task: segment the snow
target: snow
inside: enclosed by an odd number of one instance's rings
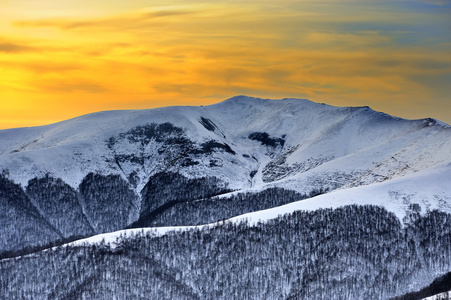
[[[280,215],[291,213],[298,210],[305,210],[309,211],[324,208],[335,208],[347,205],[377,205],[385,207],[388,211],[392,212],[402,221],[410,204],[417,204],[422,208],[421,212],[424,214],[428,211],[437,209],[451,214],[451,166],[446,167],[441,167],[379,183],[334,191],[332,192],[271,209],[250,213],[232,218],[231,221],[239,221],[245,219],[252,223],[275,218]]]
[[[298,211],[312,211],[323,208],[336,208],[348,205],[374,205],[381,206],[393,213],[403,222],[408,206],[412,204],[419,204],[422,214],[435,209],[451,213],[451,166],[432,168],[424,172],[414,174],[380,183],[375,183],[371,185],[340,190],[281,206],[265,210],[253,212],[234,217],[224,221],[238,223],[246,220],[250,225],[274,219],[280,216]],[[170,232],[217,226],[224,223],[220,222],[196,226],[181,226],[127,229],[98,235],[66,244],[73,246],[77,245],[106,243],[114,248],[116,241],[121,237],[131,236],[143,233],[158,236],[166,234]]]
[[[303,99],[290,99],[274,100],[237,96],[217,104],[203,107],[182,106],[143,110],[108,111],[96,113],[41,127],[0,130],[0,172],[4,171],[9,178],[25,187],[30,179],[44,176],[48,173],[76,188],[88,173],[119,174],[126,179],[132,171],[136,171],[141,180],[135,190],[138,195],[149,177],[158,171],[168,169],[166,157],[158,154],[158,143],[149,144],[144,150],[142,145],[124,142],[113,150],[109,149],[106,142],[110,137],[117,137],[139,126],[169,122],[184,130],[186,137],[198,145],[209,140],[214,140],[229,145],[237,155],[219,151],[208,155],[194,157],[199,161],[198,165],[186,167],[175,166],[174,170],[188,177],[215,176],[227,182],[230,188],[243,192],[260,190],[270,187],[280,187],[306,193],[317,187],[329,187],[335,191],[313,198],[273,209],[245,215],[233,220],[248,218],[253,221],[264,220],[297,210],[308,210],[352,204],[371,204],[384,206],[402,219],[409,204],[418,203],[422,208],[423,213],[431,209],[450,211],[451,126],[433,119],[406,120],[375,111],[367,107],[336,107]],[[143,153],[152,158],[146,166],[131,162],[120,168],[113,163],[117,153]],[[272,149],[247,137],[254,132],[267,132],[271,138],[284,138],[285,142],[283,149]],[[198,121],[206,117],[218,127],[211,132]],[[209,166],[211,158],[220,162],[220,166],[213,168]],[[157,229],[161,233],[179,228]],[[108,234],[99,238],[111,239],[115,237]],[[256,175],[252,179],[249,174],[256,171]]]
[[[152,234],[157,236],[166,234],[171,231],[185,230],[194,228],[196,226],[181,226],[177,227],[166,227],[146,228],[142,228],[121,230],[113,232],[101,234],[79,240],[66,244],[66,246],[82,246],[86,244],[97,244],[104,243],[114,247],[116,242],[120,237],[133,236],[141,234]]]
[[[233,189],[240,189],[265,185],[261,172],[266,164],[287,151],[295,149],[286,159],[284,166],[290,172],[269,181],[285,180],[280,185],[288,188],[304,191],[308,178],[338,171],[348,173],[357,170],[364,173],[369,172],[377,165],[389,161],[392,157],[410,167],[402,175],[414,172],[440,164],[451,162],[451,129],[440,122],[432,122],[425,120],[405,120],[374,111],[366,107],[335,107],[302,99],[271,100],[238,96],[217,104],[203,107],[178,106],[146,110],[112,111],[94,113],[51,125],[32,128],[23,128],[0,131],[0,169],[9,169],[9,177],[24,187],[32,177],[41,177],[48,173],[63,180],[75,188],[88,173],[119,174],[125,177],[129,176],[107,161],[114,160],[114,154],[106,145],[106,140],[136,127],[154,123],[169,122],[184,129],[188,138],[199,143],[213,139],[228,145],[238,154],[234,157],[226,153],[215,153],[214,158],[222,162],[222,167],[215,169],[206,169],[210,157],[202,158],[202,164],[181,170],[184,175],[193,177],[206,175],[217,176],[228,182]],[[264,146],[247,138],[251,132],[267,132],[271,137],[278,138],[285,136],[285,145],[282,153],[273,153],[274,157],[269,157],[271,152]],[[216,132],[209,131],[199,123],[201,116],[211,120],[219,127]],[[134,166],[142,180],[138,190],[155,169],[144,170],[143,166]],[[399,172],[400,166],[391,162],[387,167],[382,176]],[[311,168],[298,166],[313,160],[317,165]],[[117,151],[138,152],[137,145]],[[248,174],[256,170],[258,175],[251,181]],[[371,183],[375,180],[371,176],[364,181]],[[256,158],[246,159],[243,155]]]
[[[451,291],[446,292],[442,293],[436,295],[421,299],[424,300],[443,300],[450,299],[451,297]]]

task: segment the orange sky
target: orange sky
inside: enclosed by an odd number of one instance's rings
[[[340,106],[370,106],[374,109],[407,118],[434,117],[451,124],[451,2],[447,0],[393,0],[381,1],[359,0],[338,1],[268,0],[217,1],[71,0],[1,0],[0,5],[0,128],[42,125],[101,110],[149,108],[172,105],[197,105],[214,103],[239,94],[269,98],[298,97]]]

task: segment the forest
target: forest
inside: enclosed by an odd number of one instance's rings
[[[207,224],[251,212],[275,207],[308,198],[328,191],[324,189],[312,189],[307,195],[280,188],[271,188],[253,193],[238,193],[230,195],[224,195],[232,191],[227,184],[215,177],[188,178],[176,172],[158,172],[149,178],[148,182],[141,191],[139,197],[133,189],[133,185],[118,175],[104,175],[89,173],[75,190],[61,179],[47,175],[41,178],[32,178],[25,188],[0,175],[0,203],[2,207],[0,214],[0,257],[10,257],[13,252],[35,247],[42,248],[59,240],[71,240],[73,236],[84,237],[129,228],[136,228],[154,226],[179,226]]]
[[[213,226],[173,231],[165,234],[143,229],[140,234],[120,236],[113,244],[102,243],[73,246],[61,246],[29,255],[0,261],[0,294],[3,299],[385,299],[402,295],[429,285],[437,277],[451,271],[451,215],[437,211],[429,211],[422,215],[413,209],[409,218],[403,223],[393,214],[378,206],[361,206],[353,205],[334,209],[322,209],[314,211],[299,211],[270,220],[253,224],[245,222],[235,223],[225,221]]]

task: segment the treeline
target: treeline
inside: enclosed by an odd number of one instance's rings
[[[17,257],[26,255],[38,252],[43,250],[48,249],[59,246],[78,240],[83,239],[88,237],[89,236],[75,235],[77,236],[72,236],[65,238],[60,239],[49,242],[49,243],[31,246],[27,246],[22,248],[18,250],[9,250],[1,252],[0,253],[0,260],[4,259]]]
[[[133,185],[118,175],[105,175],[90,173],[83,179],[76,190],[59,178],[54,178],[49,175],[39,178],[31,179],[25,189],[0,174],[0,204],[2,208],[0,212],[0,252],[8,251],[13,253],[22,249],[26,252],[30,252],[26,248],[41,248],[53,242],[76,236],[87,236],[124,229],[134,222],[141,226],[149,226],[149,220],[177,203],[207,198],[230,191],[226,184],[214,177],[188,178],[177,173],[165,172],[160,172],[151,177],[148,183],[142,191],[142,201],[133,189]],[[188,221],[187,226],[193,223]]]
[[[404,295],[392,298],[389,300],[415,300],[422,299],[450,291],[451,291],[451,272],[450,272],[436,279],[428,286],[416,292],[408,293]],[[442,296],[444,297],[439,296],[436,300],[448,300],[451,298],[447,295]]]
[[[198,225],[212,223],[247,213],[271,208],[283,205],[315,196],[327,192],[322,189],[313,190],[308,194],[303,194],[293,191],[280,188],[270,188],[263,191],[255,193],[241,193],[232,195],[228,197],[215,197],[194,201],[181,201],[168,209],[155,216],[148,226],[169,226]]]
[[[151,226],[156,218],[182,203],[191,202],[196,200],[209,198],[221,194],[227,193],[231,191],[227,184],[215,177],[186,178],[178,173],[170,172],[160,172],[152,176],[141,192],[142,197],[142,201],[139,219],[130,226],[135,228]],[[193,225],[194,221],[186,217],[184,225]],[[192,214],[188,210],[183,213]]]
[[[226,222],[211,228],[202,228],[172,232],[159,236],[151,232],[119,238],[113,245],[102,244],[73,247],[61,247],[28,256],[0,262],[0,298],[5,299],[286,299],[386,299],[416,290],[431,283],[435,274],[443,274],[451,270],[451,215],[436,211],[432,211],[403,226],[394,214],[387,212],[384,208],[373,206],[347,206],[336,209],[322,209],[310,212],[297,212],[251,226],[244,222],[237,224]]]
[[[0,204],[2,208],[0,212],[0,251],[15,251],[23,248],[43,245],[73,236],[85,236],[122,229],[139,217],[138,197],[134,192],[130,184],[118,175],[103,175],[90,173],[81,182],[78,189],[73,188],[60,179],[54,178],[48,175],[41,178],[33,178],[24,189],[7,178],[0,176]]]

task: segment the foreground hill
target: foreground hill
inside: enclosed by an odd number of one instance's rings
[[[3,299],[231,299],[386,299],[420,289],[451,269],[451,215],[433,210],[403,226],[398,218],[381,207],[355,205],[334,209],[321,209],[309,212],[299,211],[253,225],[240,222],[225,222],[215,226],[186,228],[181,231],[153,230],[136,230],[113,240],[110,245],[99,240],[80,242],[26,256],[0,261],[0,294]]]

